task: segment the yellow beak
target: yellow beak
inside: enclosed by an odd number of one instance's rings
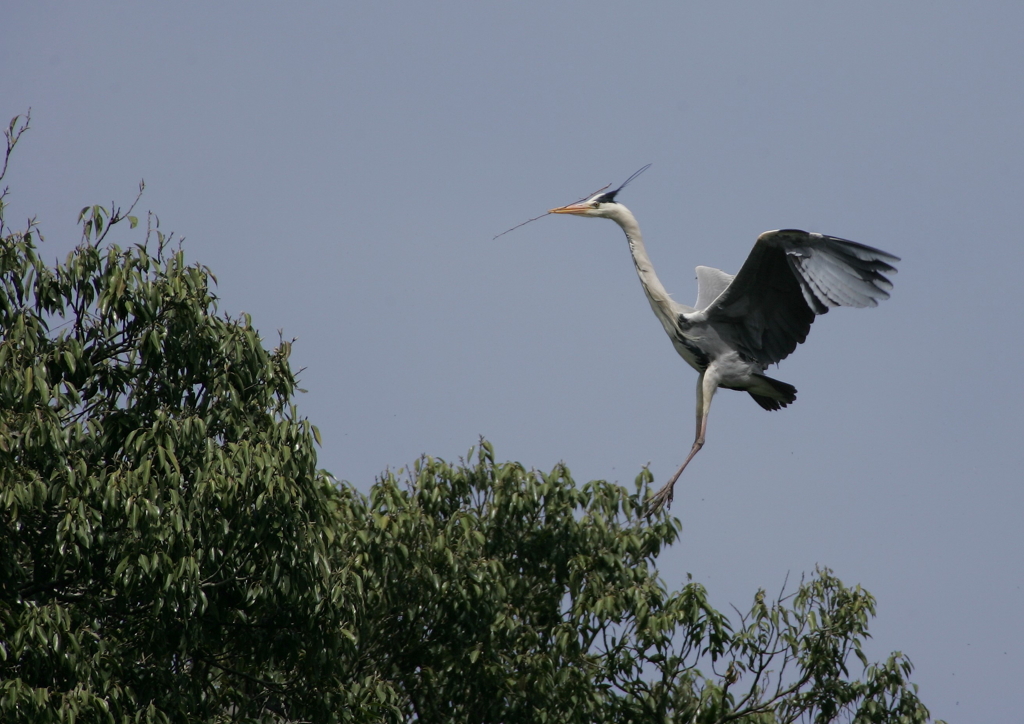
[[[562,214],[581,214],[589,209],[589,206],[582,204],[572,204],[562,207],[555,208],[549,210],[549,213]]]

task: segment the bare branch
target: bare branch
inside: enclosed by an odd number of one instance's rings
[[[23,116],[17,115],[11,120],[8,128],[4,133],[6,140],[6,150],[2,167],[0,167],[0,179],[4,178],[8,165],[9,159],[13,150],[23,133],[30,128],[31,114],[31,108],[29,108],[24,117],[24,122],[19,126],[18,120]]]

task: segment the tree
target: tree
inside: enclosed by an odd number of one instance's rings
[[[126,250],[103,242],[115,224],[138,224],[132,213],[95,206],[82,209],[83,238],[64,263],[49,268],[37,255],[34,223],[19,233],[3,227],[0,254],[0,674],[0,717],[5,721],[128,720],[202,720],[267,711],[318,720],[330,717],[331,699],[306,696],[310,690],[329,689],[336,635],[332,628],[326,533],[333,526],[330,503],[339,493],[317,469],[312,427],[290,405],[296,381],[288,366],[289,342],[268,353],[248,320],[216,316],[208,269],[188,265],[152,220],[143,243]],[[15,120],[8,130],[8,154],[26,128]]]
[[[340,580],[359,591],[351,614],[362,667],[348,676],[389,683],[405,721],[710,722],[778,722],[805,721],[926,722],[928,714],[908,680],[912,666],[900,653],[871,666],[860,648],[876,606],[873,597],[859,587],[848,588],[825,568],[773,603],[759,590],[750,611],[734,624],[708,604],[705,588],[693,582],[670,594],[657,576],[654,558],[679,535],[679,522],[664,515],[649,524],[643,513],[651,476],[643,470],[633,491],[598,480],[578,488],[563,465],[546,475],[529,471],[515,463],[496,463],[491,445],[482,440],[474,463],[454,465],[426,457],[412,468],[404,485],[389,474],[355,508]],[[863,665],[863,679],[849,677],[851,658]]]
[[[563,465],[546,474],[498,461],[486,440],[457,465],[424,456],[400,478],[387,472],[367,495],[315,468],[319,432],[296,412],[288,341],[268,351],[248,318],[218,317],[210,270],[188,263],[150,215],[142,242],[124,250],[106,239],[112,228],[139,224],[131,209],[85,207],[82,241],[63,263],[49,266],[38,255],[36,225],[17,232],[5,226],[0,205],[0,719],[7,721],[342,721],[787,722],[792,721],[923,722],[929,717],[909,680],[910,662],[900,654],[871,666],[860,648],[876,606],[870,594],[822,569],[777,602],[758,592],[749,613],[732,621],[709,605],[704,587],[692,582],[671,593],[657,576],[656,556],[679,537],[680,523],[664,513],[648,521],[641,513],[652,476],[642,470],[632,491],[599,480],[578,487]],[[17,117],[7,129],[7,158],[28,124]]]

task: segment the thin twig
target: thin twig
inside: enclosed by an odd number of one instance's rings
[[[492,241],[531,222],[539,219],[551,214],[553,212],[549,211],[537,217],[532,218],[517,225],[493,237]],[[579,203],[584,200],[602,192],[611,186],[611,183],[594,192],[572,203]]]
[[[7,143],[7,147],[2,167],[0,167],[0,180],[5,176],[10,156],[15,146],[23,133],[30,128],[31,114],[31,108],[29,108],[24,117],[24,123],[18,129],[18,121],[22,116],[15,116],[11,121],[9,127],[4,133]]]

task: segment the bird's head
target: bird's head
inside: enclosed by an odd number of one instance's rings
[[[616,218],[626,208],[615,201],[616,195],[635,178],[649,168],[651,164],[648,164],[636,172],[617,188],[611,191],[602,190],[588,198],[566,206],[551,209],[549,213],[574,215],[597,218]]]
[[[566,214],[598,218],[610,218],[616,209],[623,207],[614,201],[617,190],[610,192],[600,192],[587,199],[565,206],[551,209],[549,213]]]

